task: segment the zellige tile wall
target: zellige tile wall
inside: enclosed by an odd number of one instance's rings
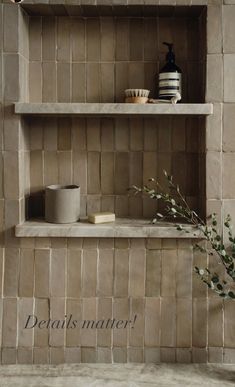
[[[194,136],[198,125],[195,120],[178,118],[168,126],[164,118],[162,124],[128,121],[121,124],[111,120],[100,120],[98,126],[89,120],[58,120],[52,119],[23,121],[12,113],[12,102],[22,100],[28,100],[27,81],[29,77],[30,100],[55,100],[59,97],[77,101],[84,96],[84,90],[66,84],[61,74],[70,73],[85,79],[82,71],[85,61],[67,60],[66,30],[71,19],[64,23],[65,35],[60,37],[60,49],[54,53],[52,19],[45,18],[46,27],[41,28],[42,19],[34,18],[40,23],[32,29],[32,23],[19,7],[9,2],[1,2],[0,7],[0,51],[1,61],[0,114],[1,178],[0,201],[0,268],[1,360],[2,364],[19,363],[107,362],[155,362],[159,361],[235,363],[234,320],[233,303],[221,300],[209,292],[192,273],[193,265],[206,266],[208,258],[203,254],[193,251],[191,241],[151,239],[147,240],[54,238],[13,238],[13,226],[25,218],[24,196],[39,191],[57,176],[62,181],[77,179],[84,181],[83,203],[91,195],[94,200],[91,208],[102,199],[107,209],[116,200],[116,211],[125,216],[138,208],[134,199],[130,205],[122,191],[110,195],[111,188],[124,189],[125,184],[144,178],[136,169],[128,172],[132,180],[114,182],[109,169],[102,172],[110,175],[111,180],[88,179],[87,169],[89,164],[96,165],[98,158],[104,158],[106,164],[117,158],[119,172],[128,157],[134,160],[133,165],[139,165],[141,156],[146,158],[144,177],[151,168],[166,168],[170,158],[174,174],[178,174],[184,184],[183,167],[177,168],[180,159],[183,166],[185,155],[198,153],[198,136]],[[229,212],[235,217],[235,194],[233,184],[233,114],[235,74],[230,67],[234,60],[234,28],[233,17],[235,6],[227,0],[225,6],[219,1],[208,4],[207,64],[206,100],[214,103],[214,115],[206,120],[207,212],[217,211],[220,215]],[[118,332],[100,330],[92,332],[39,330],[27,331],[23,329],[26,316],[34,313],[40,315],[42,319],[56,318],[70,312],[77,318],[103,318],[138,315],[135,329]],[[92,60],[92,55],[97,55],[97,47],[89,48],[88,69],[96,82],[95,72],[107,63],[110,70],[113,59]],[[138,63],[139,47],[133,46],[131,59],[116,60],[125,68]],[[35,33],[35,48],[29,52],[36,57],[28,59],[28,38]],[[114,92],[108,86],[98,98],[113,98]],[[48,44],[37,45],[37,36],[45,35],[48,30]],[[124,80],[114,95],[120,95],[126,84]],[[82,50],[78,43],[74,55],[78,57]],[[150,60],[155,70],[159,59]],[[51,86],[56,83],[61,78],[60,86],[56,89]],[[172,164],[174,151],[179,159]],[[85,90],[90,90],[92,77],[89,84],[85,84]],[[74,78],[69,78],[72,85],[79,81]],[[96,192],[102,181],[102,191]],[[43,73],[47,79],[42,86]],[[209,264],[214,267],[215,262],[210,259]],[[113,45],[106,40],[105,47]],[[129,48],[122,55],[129,55]],[[200,143],[204,139],[201,132]],[[42,66],[48,69],[41,72]],[[81,169],[74,166],[84,165]],[[53,70],[58,65],[57,73]]]
[[[82,215],[95,211],[115,211],[117,216],[148,217],[152,216],[157,206],[149,200],[127,196],[127,189],[133,184],[147,183],[149,177],[162,178],[163,168],[173,174],[195,209],[199,209],[199,168],[198,144],[200,139],[199,122],[197,118],[162,118],[156,119],[107,119],[80,119],[76,118],[46,119],[34,119],[26,122],[30,124],[30,180],[31,192],[41,191],[47,184],[80,184],[82,197],[81,210]],[[202,66],[197,38],[198,24],[197,19],[183,17],[155,18],[102,17],[98,18],[56,17],[30,17],[29,30],[29,97],[31,102],[123,102],[124,90],[129,87],[149,88],[153,97],[156,97],[158,71],[165,61],[166,50],[161,42],[167,39],[174,42],[178,65],[182,68],[184,76],[184,101],[196,102],[200,100],[202,85],[197,81]],[[193,71],[193,81],[187,81]]]

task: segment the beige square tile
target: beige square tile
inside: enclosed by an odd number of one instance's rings
[[[138,348],[130,347],[132,348],[128,348],[128,362],[133,363],[143,363],[144,354],[143,352],[143,348]]]
[[[211,347],[222,347],[223,345],[223,303],[222,299],[212,298],[210,299],[209,300],[208,321],[208,345]],[[226,333],[225,334],[225,341],[227,340]],[[226,326],[226,318],[225,316],[225,328]],[[226,308],[228,304],[226,304],[225,311],[226,314]],[[226,342],[230,341],[230,343],[232,343],[230,339]],[[226,327],[225,330],[226,332]]]
[[[129,327],[129,343],[130,347],[143,347],[144,341],[144,322],[145,324],[144,317],[144,299],[142,298],[131,298],[131,303],[130,318],[133,322]],[[134,318],[136,317],[135,324],[134,322]]]
[[[17,352],[17,356],[18,364],[33,364],[33,349],[31,348],[18,348]]]
[[[17,299],[15,298],[5,298],[3,301],[3,310],[2,331],[2,346],[5,347],[9,347],[16,348],[17,330]],[[11,321],[11,324],[9,324],[9,321]]]
[[[102,151],[112,151],[114,148],[114,119],[104,118],[101,121],[101,147]]]
[[[113,303],[113,317],[117,320],[128,320],[129,318],[129,302],[127,298],[114,298]],[[114,329],[112,330],[113,336],[113,346],[122,347],[126,347],[127,345],[127,329],[123,328],[124,329]]]
[[[117,154],[116,152],[115,163],[115,193],[118,194],[126,194],[129,187],[129,176],[128,172],[126,168],[129,163],[129,153],[125,152],[118,152]]]
[[[129,148],[129,123],[127,119],[125,118],[117,118],[115,121],[115,150],[120,151],[127,151]]]
[[[27,347],[32,347],[33,345],[33,330],[31,329],[25,329],[28,318],[31,315],[33,315],[33,298],[20,298],[18,301],[18,346]]]
[[[222,51],[222,7],[219,5],[211,5],[208,7],[207,20],[207,39],[208,53],[221,53]],[[223,18],[226,18],[225,13],[223,10]],[[225,36],[224,34],[226,40],[227,35],[225,31],[224,30]],[[226,44],[225,41],[224,44]]]
[[[177,312],[176,319],[176,345],[178,349],[178,347],[185,348],[190,348],[192,345],[192,327],[193,323],[192,316],[192,299],[181,298],[177,298],[176,305],[176,314]]]
[[[29,32],[29,59],[32,61],[40,61],[41,59],[41,55],[42,41],[41,36],[42,38],[42,21],[40,17],[32,17],[31,19],[30,17]]]
[[[233,24],[234,16],[234,6],[232,5],[226,5],[224,6],[223,7],[223,51],[225,53],[234,53],[235,51],[235,45],[232,38],[231,38],[234,32],[234,22]]]
[[[146,255],[146,296],[153,297],[160,296],[161,276],[161,251],[149,250],[147,250]]]
[[[150,250],[161,250],[162,246],[162,240],[158,238],[151,238],[147,239],[147,249]]]
[[[87,149],[87,140],[86,123],[86,119],[84,118],[79,118],[73,117],[72,120],[72,129],[71,133],[72,137],[72,149],[75,150],[83,150],[83,151]]]
[[[85,102],[86,98],[86,72],[85,64],[83,63],[73,63],[72,66],[72,102]]]
[[[80,186],[81,194],[86,194],[87,192],[87,152],[85,151],[81,151],[77,152],[73,152],[73,183],[76,184]]]
[[[81,326],[81,345],[84,347],[96,347],[97,341],[97,330],[95,329],[89,328],[87,324],[91,321],[95,321],[96,319],[96,298],[92,297],[93,298],[83,298],[82,301],[82,319],[84,323],[85,324]]]
[[[100,139],[101,141],[100,134],[100,120],[96,118],[87,118],[86,123],[87,121],[87,134],[86,132],[87,138],[87,150],[90,151],[99,151],[100,149]]]
[[[149,179],[152,178],[156,178],[157,176],[157,159],[156,152],[144,152],[143,157],[143,183],[146,184],[147,184]]]
[[[147,151],[156,151],[157,149],[158,134],[157,127],[157,121],[153,118],[145,118],[144,121],[144,150]]]
[[[206,297],[207,295],[207,286],[201,281],[199,277],[195,274],[192,278],[193,282],[193,297]],[[199,252],[201,251],[194,250],[194,254],[193,265],[194,268],[196,266],[200,268],[204,268],[207,267],[207,255],[204,253]]]
[[[38,297],[45,297],[45,298],[49,296],[49,281],[50,259],[50,250],[42,250],[37,249],[39,250],[35,250],[35,296]]]
[[[211,102],[218,102],[222,101],[223,97],[223,59],[222,55],[216,54],[207,55],[207,70],[206,93],[206,101]],[[224,88],[224,96],[226,102],[228,95],[227,84],[227,80],[229,77],[229,68],[226,72],[224,68],[224,74],[226,74]],[[232,73],[230,76],[230,83],[231,81]],[[214,79],[217,79],[217,82],[214,82]],[[225,67],[227,62],[225,60]],[[230,102],[232,101],[227,101]]]
[[[43,155],[41,150],[30,151],[30,189],[31,193],[35,192],[35,193],[43,189]]]
[[[129,216],[129,203],[127,195],[118,195],[120,196],[116,196],[115,201],[115,213],[117,217],[125,217]]]
[[[99,348],[98,346],[97,351],[97,362],[100,363],[112,363],[112,355],[111,348],[101,348],[103,347]]]
[[[58,16],[57,23],[57,60],[60,62],[67,62],[70,57],[70,29],[71,25],[70,20],[69,18],[59,17]]]
[[[207,152],[206,158],[207,178],[206,187],[207,195],[208,199],[220,199],[222,194],[221,189],[222,191],[222,184],[220,176],[221,176],[222,154],[219,152]]]
[[[116,363],[126,363],[127,361],[127,349],[125,348],[119,347],[115,347],[117,348],[113,348],[113,362]]]
[[[88,174],[87,179],[88,177],[87,185],[88,193],[91,194],[99,194],[100,192],[100,153],[98,152],[88,152]]]
[[[153,363],[157,364],[160,363],[160,348],[152,347],[154,348],[146,348],[144,349],[145,353],[145,363]]]
[[[146,86],[144,85],[145,79],[145,72],[144,63],[138,62],[129,62],[129,88],[143,88]]]
[[[124,90],[128,88],[129,88],[129,81],[128,74],[129,70],[128,63],[126,62],[117,62],[115,66],[115,97],[116,95],[115,101],[118,102],[124,102],[125,95],[124,94]]]
[[[86,28],[86,38],[87,36],[86,45],[86,58],[89,63],[89,61],[98,62],[100,59],[100,38],[101,40],[100,33],[100,20],[95,18],[93,19],[87,19]]]
[[[128,295],[129,263],[129,259],[128,250],[122,250],[117,248],[115,249],[114,268],[114,295],[118,297],[123,297]]]
[[[187,348],[177,348],[176,351],[176,362],[179,363],[187,364],[192,362],[192,350]]]
[[[104,61],[114,61],[115,57],[115,35],[114,37],[115,31],[115,21],[114,19],[109,17],[105,17],[100,20],[101,36],[101,60]]]
[[[90,63],[88,62],[86,66],[86,80],[87,78],[86,87],[86,102],[92,103],[93,102],[100,102],[101,99],[100,94],[100,64],[98,63]]]
[[[72,183],[72,152],[70,151],[61,151],[63,152],[58,152],[58,175],[59,173],[58,180],[59,184],[64,185],[71,185]]]
[[[35,315],[42,320],[48,320],[50,316],[50,308],[48,299],[42,299],[36,298],[35,301]],[[34,346],[40,348],[44,347],[48,347],[49,343],[49,329],[47,328],[44,329],[36,328],[34,330]]]
[[[158,347],[160,344],[160,299],[156,297],[147,297],[145,301],[145,346],[150,347]]]
[[[114,102],[114,98],[115,74],[115,67],[113,63],[101,63],[100,71],[101,75],[101,102],[111,103]]]
[[[53,117],[48,118],[44,119],[43,126],[43,142],[44,142],[43,146],[44,150],[50,151],[57,150],[57,119]]]
[[[4,271],[4,285],[3,292],[5,297],[16,297],[18,294],[18,283],[19,261],[19,256],[20,252],[19,249],[15,248],[9,248],[5,249]]]
[[[207,348],[193,348],[192,351],[192,362],[195,363],[207,363],[208,355],[208,353]]]
[[[193,346],[198,347],[202,347],[200,348],[206,347],[207,341],[207,300],[204,298],[195,298],[193,301]]]
[[[193,261],[193,251],[190,249],[178,249],[178,258],[176,270],[176,291],[177,297],[192,297],[192,273],[193,269],[192,265]]]
[[[129,59],[129,33],[130,29],[129,24],[129,20],[124,18],[118,18],[116,22],[116,61],[128,61]],[[127,42],[124,46],[123,42]]]
[[[129,122],[130,122],[130,150],[135,151],[142,151],[143,149],[143,120],[135,118],[131,118]]]
[[[20,252],[20,257],[19,278],[19,296],[22,297],[33,297],[34,279],[34,250],[30,248],[24,249],[22,248]]]
[[[162,347],[175,347],[176,345],[176,303],[175,298],[171,297],[163,297],[161,301],[161,319],[160,323],[161,331],[160,342]],[[171,317],[169,319],[169,312],[170,310],[170,315]]]
[[[101,155],[101,188],[102,194],[113,194],[114,190],[114,153],[112,152],[102,152]]]
[[[14,102],[14,101],[18,101],[20,97],[20,92],[19,71],[19,56],[16,54],[3,54],[3,74],[5,82],[4,83],[4,97],[5,101]]]
[[[172,250],[162,250],[162,269],[161,294],[163,297],[166,296],[172,296],[174,297],[176,293],[176,277],[175,272],[176,274],[177,260],[177,256],[176,251]]]
[[[228,132],[227,131],[227,125],[229,126],[230,115],[225,113],[226,104],[223,105],[218,103],[214,103],[213,106],[213,113],[212,115],[207,117],[206,120],[206,148],[211,151],[221,151],[222,143],[221,144],[222,128],[222,108],[224,105],[224,140],[222,141],[226,142],[225,136]]]
[[[70,63],[62,63],[58,62],[57,65],[57,101],[60,102],[70,102],[71,100],[71,67]]]
[[[65,297],[65,279],[66,257],[66,249],[52,249],[51,252],[51,260],[50,281],[50,288],[51,296],[54,297]],[[59,277],[60,281],[57,281]]]
[[[93,250],[83,250],[82,263],[82,295],[85,297],[94,297],[96,296],[97,276],[97,251]]]
[[[16,348],[3,348],[2,351],[2,364],[16,364]]]
[[[145,275],[146,261],[146,257],[145,250],[143,249],[130,249],[129,266],[129,295],[133,297],[143,297],[145,294]]]
[[[234,93],[235,78],[232,69],[235,63],[235,55],[233,54],[225,54],[224,57],[224,102],[235,102],[235,91]]]
[[[50,364],[63,364],[65,360],[64,359],[64,348],[59,348],[54,347],[50,348]]]
[[[43,91],[44,93],[46,89],[48,94],[48,84],[46,87],[45,81],[45,77],[43,82],[42,75],[42,66],[41,62],[30,62],[29,65],[29,101],[33,103],[40,102],[42,102],[42,85],[44,81],[44,87]],[[44,73],[43,71],[43,76],[47,75],[49,71],[49,68],[45,73],[45,64],[46,66],[45,62],[43,65]],[[50,81],[51,83],[51,78]]]
[[[42,60],[45,61],[55,61],[56,51],[56,19],[52,17],[43,17],[42,20]]]
[[[97,355],[96,351],[97,352],[96,348],[90,348],[82,347],[81,350],[81,362],[84,363],[96,363]]]
[[[49,348],[34,348],[33,353],[33,360],[34,364],[48,364],[49,362]]]
[[[72,57],[72,61],[81,62],[85,61],[85,41],[86,43],[85,36],[85,20],[81,18],[73,18],[71,22],[71,43]]]
[[[102,238],[100,239],[99,240],[99,248],[100,250],[107,249],[113,249],[114,247],[114,239],[112,238]]]
[[[235,160],[235,153],[223,153],[223,166],[222,164],[223,172],[223,198],[226,199],[232,199],[234,198],[235,188],[235,179],[233,174],[232,171],[233,164]]]
[[[30,150],[40,150],[42,149],[43,137],[43,120],[39,117],[36,119],[32,119],[29,124]]]
[[[97,319],[100,320],[107,320],[113,317],[112,309],[112,298],[103,298],[99,297],[97,303]],[[111,328],[106,328],[108,329],[97,329],[97,345],[100,347],[109,347],[111,346],[112,332]]]
[[[59,320],[64,319],[65,313],[65,299],[63,298],[53,297],[55,298],[51,298],[50,303],[50,318],[55,321]],[[49,346],[52,347],[63,347],[65,344],[65,330],[63,329],[53,329],[53,324],[52,322],[50,329],[49,336]],[[55,324],[54,327],[58,323],[53,323]]]
[[[42,65],[42,102],[56,102],[56,64],[52,62],[43,62]],[[40,70],[39,66],[38,65],[38,70]],[[59,91],[60,93],[60,88]]]
[[[114,295],[113,294],[113,277],[114,257],[114,253],[112,249],[108,249],[99,251],[98,268],[97,292],[98,296],[105,296],[105,297]]]
[[[175,363],[176,359],[176,352],[175,348],[160,348],[160,356],[161,362],[166,363]]]
[[[68,249],[67,274],[67,297],[70,297],[79,298],[81,293],[81,251],[79,250],[74,250],[70,249],[69,251]]]
[[[224,108],[223,115],[223,150],[226,152],[234,151],[235,149],[235,142],[233,134],[233,127],[235,116],[234,110],[235,106],[234,104],[224,104],[223,107]]]
[[[3,23],[4,35],[3,33],[4,40],[3,45],[5,53],[6,52],[17,52],[18,50],[19,38],[18,34],[19,22],[19,18],[18,14],[19,12],[18,7],[11,6],[13,5],[11,4],[5,4],[3,8]]]
[[[44,154],[44,182],[45,186],[53,184],[58,184],[58,171],[57,152],[55,151],[45,151]]]
[[[82,321],[81,301],[77,299],[67,299],[66,304],[66,311],[68,328],[66,330],[66,347],[77,347],[79,346],[81,341],[80,336],[79,321]],[[71,317],[71,322],[69,323],[70,319]]]
[[[65,363],[72,363],[77,364],[81,362],[81,350],[80,348],[72,347],[70,348],[65,348]]]
[[[156,18],[154,18],[148,17],[143,20],[143,24],[144,24],[143,28],[144,34],[144,59],[147,61],[156,61],[157,59],[158,48],[157,47],[157,39],[152,37],[157,36],[158,32],[158,26]]]

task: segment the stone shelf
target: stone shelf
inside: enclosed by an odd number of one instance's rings
[[[209,115],[213,113],[213,104],[208,103],[202,104],[140,104],[118,103],[15,103],[15,113],[25,115],[71,115],[94,116],[113,116],[144,115],[148,116],[159,115]]]
[[[183,228],[189,232],[182,231],[178,231],[172,223],[166,223],[160,222],[154,226],[150,220],[140,219],[135,219],[117,218],[115,222],[95,225],[87,222],[87,220],[82,220],[79,222],[71,224],[52,224],[39,219],[28,221],[15,227],[15,233],[16,237],[75,237],[122,238],[202,238],[200,231],[196,230],[194,226],[187,225]]]

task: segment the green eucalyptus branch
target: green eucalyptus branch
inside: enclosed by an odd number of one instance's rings
[[[228,214],[224,222],[224,226],[228,233],[228,237],[231,244],[231,253],[226,249],[221,235],[218,229],[216,214],[214,213],[207,218],[207,222],[204,221],[195,211],[191,210],[184,196],[181,192],[179,186],[173,182],[173,177],[169,175],[164,171],[168,184],[169,192],[165,192],[160,183],[153,178],[149,179],[150,185],[154,184],[154,187],[146,185],[142,187],[140,187],[133,185],[130,189],[136,194],[144,194],[155,200],[162,200],[165,204],[165,215],[158,212],[155,215],[152,221],[154,223],[170,218],[177,222],[175,225],[178,230],[188,232],[182,223],[183,221],[193,225],[200,231],[208,243],[206,248],[202,247],[198,244],[195,244],[194,248],[211,256],[216,256],[218,259],[218,263],[223,265],[225,274],[229,280],[221,279],[218,273],[212,272],[207,268],[203,269],[197,267],[193,268],[195,272],[204,283],[213,291],[217,293],[220,297],[224,298],[235,299],[235,293],[230,287],[235,284],[235,268],[234,264],[235,256],[235,239],[232,232],[231,218]]]

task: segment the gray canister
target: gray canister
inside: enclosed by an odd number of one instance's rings
[[[80,211],[80,187],[76,185],[69,185],[65,186],[59,185],[51,185],[46,187],[45,194],[45,218],[47,222],[54,223],[73,223],[79,221]]]

